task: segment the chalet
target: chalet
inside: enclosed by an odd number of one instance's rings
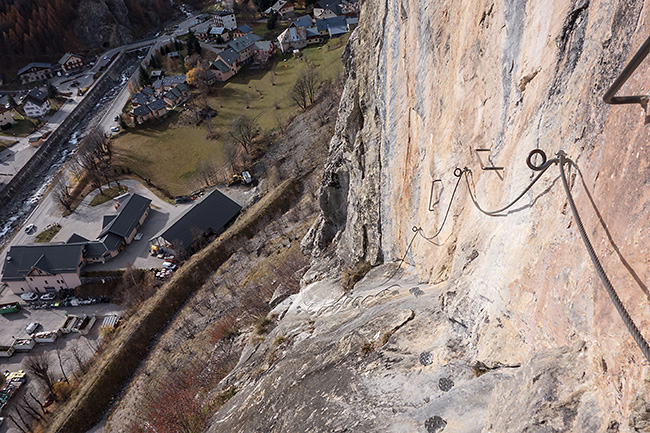
[[[289,27],[278,36],[277,40],[281,50],[284,53],[293,51],[295,49],[299,49],[303,48],[307,45],[306,36],[306,29],[303,27],[299,27],[292,23]]]
[[[202,23],[210,19],[210,15],[208,14],[200,14],[195,17],[195,20],[194,20],[192,25],[194,25]]]
[[[218,79],[216,75],[212,70],[208,69],[209,70],[205,71],[205,79],[208,85],[210,85],[214,84],[217,80]]]
[[[347,22],[345,17],[335,17],[333,18],[328,18],[324,20],[327,22],[328,34],[331,39],[332,38],[340,36],[348,32]]]
[[[151,200],[137,194],[131,194],[119,207],[117,212],[113,215],[106,215],[103,220],[102,229],[97,239],[111,247],[111,252],[117,244],[115,251],[121,251],[125,245],[131,244],[137,232],[149,214]]]
[[[288,1],[284,0],[278,0],[270,7],[264,11],[264,14],[269,15],[273,13],[282,17],[289,13],[294,11],[294,4]]]
[[[178,216],[150,240],[152,244],[166,247],[175,251],[178,256],[186,256],[197,250],[208,238],[219,235],[234,221],[241,209],[239,205],[216,189]]]
[[[163,92],[168,91],[177,86],[183,83],[186,83],[186,74],[180,74],[172,76],[163,77],[161,81],[161,87]]]
[[[85,61],[83,57],[72,53],[68,52],[58,61],[59,64],[66,73],[78,70],[85,66]]]
[[[155,93],[153,89],[153,88],[146,86],[142,88],[141,93],[145,95],[150,98],[154,97]]]
[[[217,11],[214,16],[213,19],[214,24],[219,27],[224,27],[228,30],[233,30],[237,28],[236,18],[235,17],[235,13],[231,11]]]
[[[16,122],[13,117],[11,113],[11,110],[6,108],[5,106],[0,105],[0,128],[5,128],[8,126],[10,126]]]
[[[326,39],[326,37],[320,34],[317,29],[316,27],[308,27],[310,28],[306,28],[306,43],[309,45],[314,44],[318,44],[324,42]]]
[[[41,63],[35,62],[29,64],[18,71],[18,75],[22,82],[22,84],[38,81],[42,81],[52,77],[53,76],[52,65],[48,63]]]
[[[140,92],[135,94],[131,97],[131,103],[134,108],[139,106],[146,105],[151,101],[150,97]]]
[[[175,59],[179,58],[180,56],[180,54],[176,51],[172,51],[174,52],[170,52],[167,54],[168,58]]]
[[[148,104],[148,107],[151,111],[153,119],[154,118],[159,118],[165,116],[168,112],[165,101],[162,99],[158,99]]]
[[[175,106],[181,103],[184,99],[187,94],[189,94],[189,87],[186,83],[182,83],[169,91],[163,96],[163,100],[171,107]]]
[[[309,15],[305,15],[300,17],[293,21],[294,24],[298,27],[303,27],[308,28],[313,26],[313,23],[311,18]]]
[[[247,25],[242,25],[238,27],[233,31],[233,38],[235,39],[240,38],[248,34],[253,32],[253,29]]]
[[[228,43],[228,46],[239,54],[241,64],[246,62],[253,57],[254,51],[254,44],[258,41],[262,40],[261,36],[251,33],[244,36],[233,40]]]
[[[197,38],[203,41],[208,41],[210,38],[210,33],[212,26],[209,24],[203,24],[205,25],[197,26],[194,30],[195,34]]]
[[[345,17],[341,16],[329,18],[316,20],[316,28],[320,35],[328,37],[337,37],[348,32],[348,27],[347,22]]]
[[[161,78],[164,74],[162,70],[154,70],[150,72],[150,77],[155,80]]]
[[[227,64],[221,59],[217,58],[210,66],[210,72],[212,72],[216,78],[216,80],[221,82],[226,81],[234,75],[236,74],[233,68]]]
[[[137,124],[140,124],[145,122],[152,118],[152,114],[150,109],[149,109],[147,105],[140,105],[142,106],[135,107],[132,112],[132,114]]]
[[[275,52],[275,45],[270,41],[261,40],[254,43],[254,62],[258,64],[266,64]]]
[[[64,289],[72,289],[82,284],[79,277],[84,261],[83,256],[85,245],[76,243],[74,244],[39,244],[12,246],[6,256],[0,281],[7,284],[14,293],[19,295],[24,292],[34,292],[38,293],[57,292]]]
[[[34,118],[42,117],[44,115],[50,110],[50,105],[46,94],[36,89],[32,89],[27,95],[24,100],[23,108],[25,113],[27,117]]]
[[[359,11],[359,2],[356,0],[320,0],[314,7],[313,12],[314,18],[319,19],[334,18],[332,17],[341,16],[352,17],[357,15]]]
[[[210,40],[218,40],[218,38],[220,38],[225,42],[227,42],[230,38],[230,36],[228,30],[224,27],[212,27],[209,34]]]

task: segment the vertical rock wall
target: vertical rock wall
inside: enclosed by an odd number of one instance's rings
[[[534,177],[524,162],[531,149],[542,148],[549,156],[562,149],[579,165],[583,178],[571,171],[571,184],[587,230],[609,276],[642,332],[650,339],[649,248],[650,173],[649,130],[640,105],[607,106],[601,96],[650,32],[648,1],[549,0],[363,1],[361,20],[345,54],[347,80],[322,188],[321,215],[304,241],[304,247],[318,257],[334,242],[338,259],[348,266],[364,259],[374,264],[399,260],[413,238],[412,226],[420,226],[427,236],[439,230],[455,184],[454,167],[470,167],[478,202],[486,209],[496,209],[518,195]],[[406,258],[424,282],[447,284],[440,302],[448,318],[462,324],[474,358],[489,366],[520,365],[540,350],[571,346],[584,339],[587,359],[592,404],[617,419],[630,419],[631,430],[642,425],[648,412],[646,400],[638,397],[647,385],[649,366],[619,318],[591,264],[569,210],[555,166],[503,217],[486,217],[472,205],[464,179],[460,185],[448,221],[439,237],[431,242],[416,236]],[[646,72],[649,58],[620,92],[627,94],[647,93],[650,85]],[[481,171],[481,163],[506,167],[503,172]],[[428,210],[432,186],[435,205],[433,212]],[[475,148],[491,148],[489,153],[478,155]],[[505,425],[498,418],[492,425]]]

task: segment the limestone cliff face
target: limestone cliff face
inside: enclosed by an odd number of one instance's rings
[[[454,167],[470,167],[477,199],[484,209],[497,209],[518,195],[534,177],[524,162],[531,149],[541,148],[550,156],[562,149],[578,164],[585,181],[571,171],[572,189],[586,227],[612,281],[641,331],[650,339],[649,250],[650,169],[649,130],[640,105],[607,106],[601,96],[650,32],[647,19],[650,1],[551,0],[475,0],[465,1],[367,0],[362,3],[360,25],[346,50],[346,86],[322,186],[321,215],[302,244],[318,258],[333,242],[339,262],[348,265],[364,260],[374,264],[399,260],[413,238],[412,226],[421,226],[427,236],[439,230],[455,184]],[[504,217],[486,217],[473,206],[463,179],[442,233],[433,243],[416,236],[405,260],[415,267],[419,281],[440,288],[439,304],[465,343],[462,356],[490,367],[522,366],[521,377],[554,364],[544,350],[555,354],[560,376],[577,365],[584,369],[584,388],[574,394],[558,385],[552,390],[583,416],[582,407],[593,406],[598,431],[647,431],[648,404],[641,394],[648,389],[649,366],[619,318],[591,264],[569,210],[555,166]],[[533,378],[526,385],[501,390],[488,416],[487,431],[524,431],[507,419],[517,413],[498,409],[509,398],[523,415],[535,404]],[[646,94],[650,81],[642,66],[621,92]],[[480,165],[505,166],[504,172],[482,171]],[[428,210],[432,187],[435,206]],[[476,148],[490,148],[490,152],[478,154]],[[584,340],[584,352],[574,348]],[[572,423],[573,431],[587,431]],[[534,431],[567,431],[560,428]]]

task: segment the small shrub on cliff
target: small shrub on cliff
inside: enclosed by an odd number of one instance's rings
[[[354,268],[347,268],[343,270],[342,277],[342,289],[346,292],[350,291],[358,281],[359,281],[370,271],[371,267],[370,263],[366,261],[363,261],[356,264]]]

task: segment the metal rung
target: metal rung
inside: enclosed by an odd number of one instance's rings
[[[481,151],[485,152],[489,152],[492,150],[488,148],[476,148],[475,151],[479,152]]]
[[[639,66],[650,52],[650,36],[642,45],[612,84],[603,97],[604,102],[608,104],[627,104],[638,103],[642,105],[642,107],[646,108],[648,103],[648,95],[615,96],[617,92],[621,89],[626,82]]]
[[[488,166],[481,166],[482,170],[504,170],[504,167]]]

